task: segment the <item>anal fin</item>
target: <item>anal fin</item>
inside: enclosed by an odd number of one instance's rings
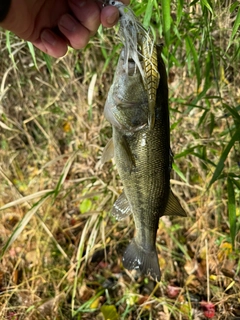
[[[182,207],[179,201],[172,192],[170,188],[168,202],[164,212],[164,215],[173,216],[179,216],[186,217],[187,215],[183,208]]]

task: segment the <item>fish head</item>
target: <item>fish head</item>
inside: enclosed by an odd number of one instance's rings
[[[145,88],[141,74],[133,59],[130,58],[125,61],[125,48],[123,48],[121,52],[115,74],[113,83],[111,87],[105,104],[104,113],[106,118],[111,124],[119,129],[124,131],[124,133],[131,133],[136,131],[148,124],[148,94]]]

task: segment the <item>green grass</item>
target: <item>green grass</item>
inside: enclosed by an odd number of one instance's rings
[[[7,32],[0,31],[1,56],[0,71],[0,217],[1,221],[0,230],[1,259],[0,266],[0,319],[205,319],[200,301],[211,301],[215,306],[215,319],[223,320],[239,314],[239,282],[240,164],[239,151],[240,93],[239,6],[237,2],[207,1],[166,1],[144,0],[140,3],[134,0],[132,7],[146,27],[151,28],[158,42],[164,42],[163,56],[169,76],[169,104],[171,116],[171,143],[175,158],[171,185],[189,216],[185,219],[164,217],[160,220],[157,238],[157,245],[163,280],[158,284],[144,277],[134,279],[134,274],[124,269],[121,262],[122,252],[133,235],[134,229],[132,217],[118,223],[110,214],[111,207],[122,189],[121,182],[113,163],[107,163],[102,169],[99,162],[103,148],[111,137],[111,128],[103,115],[103,108],[114,74],[120,46],[114,30],[100,29],[87,48],[81,51],[70,50],[64,58],[56,60],[45,55]]]

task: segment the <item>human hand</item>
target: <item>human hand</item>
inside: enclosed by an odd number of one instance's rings
[[[115,7],[109,6],[102,8],[102,2],[95,0],[12,0],[9,12],[6,18],[1,22],[0,26],[11,31],[21,38],[31,42],[42,51],[56,58],[63,56],[67,51],[68,45],[76,49],[80,49],[86,46],[90,39],[96,32],[100,24],[106,27],[111,27],[118,21],[119,13]],[[129,4],[130,0],[121,0],[125,4]]]

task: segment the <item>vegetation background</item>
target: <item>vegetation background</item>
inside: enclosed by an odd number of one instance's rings
[[[164,217],[160,220],[157,241],[163,280],[157,284],[146,277],[137,277],[123,268],[121,261],[122,253],[133,233],[134,227],[132,218],[117,223],[110,214],[111,207],[121,191],[122,187],[113,161],[100,168],[99,161],[103,149],[111,136],[111,125],[103,118],[103,108],[113,77],[121,45],[115,30],[106,30],[100,27],[98,34],[83,51],[70,50],[64,58],[56,60],[43,54],[8,32],[0,31],[1,54],[0,59],[0,237],[1,252],[0,273],[0,319],[168,319],[240,319],[240,282],[239,271],[240,237],[239,233],[240,215],[240,113],[240,39],[239,35],[240,13],[238,1],[205,0],[185,1],[132,0],[131,6],[145,26],[151,28],[158,42],[164,42],[163,56],[169,77],[169,102],[171,117],[171,143],[175,158],[171,185],[189,216],[185,219]]]

